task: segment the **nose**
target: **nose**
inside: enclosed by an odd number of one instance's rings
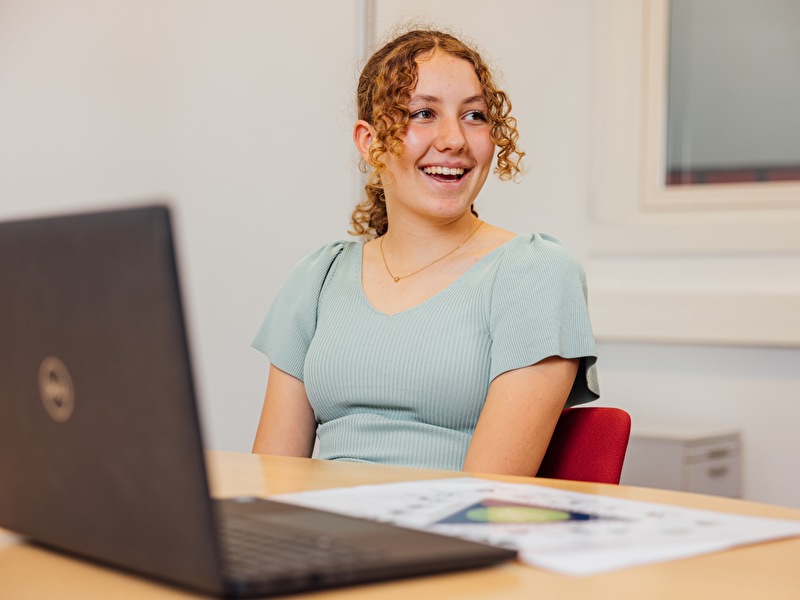
[[[448,151],[453,152],[460,152],[466,149],[467,145],[467,140],[463,130],[463,125],[460,119],[453,117],[449,117],[440,119],[435,143],[436,149],[442,152]]]

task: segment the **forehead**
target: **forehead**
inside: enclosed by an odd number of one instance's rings
[[[436,49],[432,54],[425,55],[417,58],[417,83],[412,95],[430,95],[441,97],[452,94],[461,95],[465,98],[483,94],[483,89],[472,64],[468,61]]]

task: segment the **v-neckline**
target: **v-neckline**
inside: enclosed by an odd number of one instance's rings
[[[357,260],[358,267],[357,274],[358,289],[361,297],[365,304],[375,313],[385,317],[393,317],[402,315],[415,310],[436,300],[461,284],[471,273],[492,256],[505,250],[508,246],[521,238],[526,236],[519,234],[494,248],[479,259],[464,272],[449,284],[432,295],[409,307],[393,313],[389,313],[379,310],[370,300],[364,290],[363,279],[364,268],[363,259],[363,252],[364,244],[359,244]]]

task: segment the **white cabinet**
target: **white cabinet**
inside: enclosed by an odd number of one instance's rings
[[[621,479],[622,484],[678,490],[732,497],[741,497],[741,437],[739,431],[674,431],[632,431]]]

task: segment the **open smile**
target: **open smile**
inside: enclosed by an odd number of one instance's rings
[[[420,169],[425,175],[437,181],[444,182],[453,182],[460,181],[471,169],[460,167],[428,166],[420,168]]]

